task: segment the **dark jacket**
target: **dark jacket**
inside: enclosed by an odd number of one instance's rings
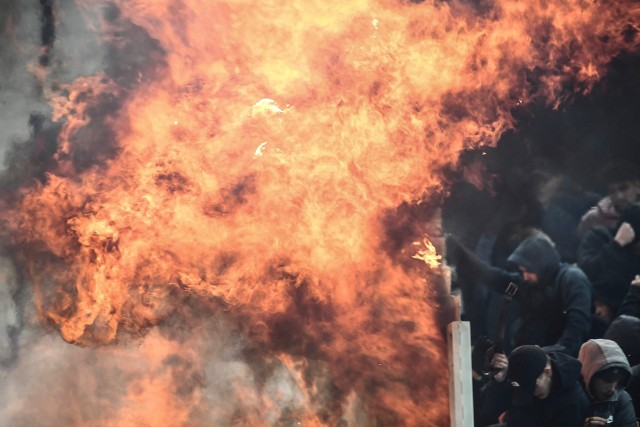
[[[632,367],[632,376],[626,388],[626,392],[631,396],[633,403],[636,417],[640,417],[640,319],[631,315],[623,314],[612,321],[603,338],[612,340],[618,343]],[[632,286],[632,290],[636,289],[637,297],[640,298],[640,287]]]
[[[614,239],[615,231],[604,227],[597,227],[588,231],[581,242],[578,249],[577,260],[578,265],[587,275],[593,284],[595,298],[607,304],[615,313],[619,310],[623,300],[627,293],[631,282],[636,274],[640,274],[640,257],[632,253],[630,246],[621,247]]]
[[[534,344],[542,346],[553,346],[553,349],[577,356],[580,346],[587,338],[591,322],[591,285],[587,277],[578,267],[562,263],[558,254],[548,239],[540,236],[533,236],[523,241],[509,257],[509,261],[537,274],[539,280],[537,284],[525,283],[520,273],[512,272],[487,265],[469,251],[459,245],[449,245],[456,252],[449,258],[454,260],[458,269],[470,269],[484,284],[502,293],[512,281],[520,286],[515,298],[521,303],[521,315],[513,339],[513,347],[528,344]]]
[[[632,367],[632,376],[626,388],[627,393],[629,394],[632,399],[633,404],[637,419],[640,420],[640,365],[636,365]]]
[[[609,326],[604,334],[604,338],[610,340],[615,341],[620,347],[626,356],[631,366],[640,364],[640,319],[632,315],[622,314],[615,318]]]
[[[579,355],[579,359],[582,364],[581,373],[585,390],[589,399],[589,416],[597,416],[607,420],[607,426],[614,427],[636,427],[636,417],[631,398],[627,392],[623,390],[631,376],[631,369],[628,361],[619,345],[614,341],[606,339],[597,339],[588,341],[582,345]],[[591,385],[594,375],[609,368],[617,368],[627,372],[628,377],[610,397],[605,400],[596,400],[591,391]]]
[[[546,353],[550,356],[552,371],[552,386],[550,394],[544,399],[534,398],[530,404],[523,406],[508,405],[510,401],[511,387],[507,380],[501,383],[491,382],[485,390],[484,403],[488,407],[483,408],[484,412],[496,414],[503,410],[507,409],[507,427],[582,427],[587,414],[588,399],[579,381],[581,365],[578,360],[561,352],[550,351]]]
[[[618,315],[628,315],[638,317],[640,318],[640,286],[630,286],[627,294],[618,312]]]
[[[555,242],[557,250],[563,262],[572,263],[576,262],[577,249],[580,241],[577,231],[582,216],[589,208],[598,202],[599,196],[594,193],[583,190],[570,180],[565,177],[556,177],[549,180],[546,188],[552,188],[549,184],[557,183],[557,188],[554,194],[544,205],[540,222],[540,229]]]
[[[577,230],[579,239],[583,239],[588,231],[596,227],[603,227],[611,229],[615,229],[620,219],[620,213],[615,208],[610,197],[606,196],[597,203],[597,205],[588,210],[582,217]]]

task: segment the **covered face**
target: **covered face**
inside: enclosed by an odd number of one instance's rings
[[[548,356],[539,346],[531,345],[524,345],[515,349],[509,357],[509,361],[507,377],[511,385],[512,393],[512,400],[513,404],[518,406],[525,405],[532,401],[534,396],[540,398],[544,398],[541,388],[543,388],[545,379],[543,374],[548,362]]]
[[[514,251],[509,257],[508,261],[515,263],[523,274],[524,280],[533,283],[541,282],[545,283],[553,278],[557,272],[560,266],[560,256],[551,242],[546,236],[540,236],[536,235],[525,239]]]

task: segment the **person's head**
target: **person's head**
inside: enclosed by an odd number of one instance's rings
[[[630,365],[633,366],[640,364],[640,318],[628,315],[620,315],[614,319],[604,334],[604,338],[614,341],[618,344],[627,358]]]
[[[539,278],[537,273],[529,270],[526,266],[518,265],[518,268],[522,274],[524,281],[531,284],[536,284],[539,282]]]
[[[584,343],[581,347],[578,358],[582,365],[581,370],[581,374],[587,393],[593,400],[600,401],[606,400],[614,394],[618,388],[623,387],[627,384],[631,374],[631,370],[627,358],[618,344],[612,340],[606,339],[591,339]]]
[[[554,244],[548,236],[543,233],[538,233],[521,242],[511,255],[509,256],[508,261],[516,265],[519,271],[522,273],[524,281],[531,284],[545,283],[553,277],[559,269],[560,263],[560,256],[556,250]]]
[[[640,172],[635,164],[623,161],[614,161],[605,165],[600,174],[601,179],[605,184],[607,188],[607,193],[611,200],[613,206],[617,212],[621,212],[630,204],[638,201],[640,194]]]
[[[548,397],[551,390],[553,374],[550,359],[541,347],[532,345],[523,345],[513,350],[509,358],[507,378],[511,385],[512,393],[512,403],[517,406],[525,405],[531,402],[533,398],[544,399]]]
[[[606,400],[614,394],[618,388],[628,380],[628,373],[619,367],[613,367],[598,372],[593,376],[589,385],[589,393],[593,396],[595,400],[602,401]]]

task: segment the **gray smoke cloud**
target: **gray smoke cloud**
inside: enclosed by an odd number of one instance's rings
[[[1,40],[0,45],[0,155],[4,158],[4,153],[11,142],[28,138],[30,132],[28,121],[29,115],[34,112],[47,115],[49,108],[34,85],[34,77],[28,72],[29,64],[37,60],[40,47],[40,31],[39,6],[37,2],[19,2],[3,0],[0,4],[0,36]]]
[[[18,289],[17,279],[14,267],[12,262],[9,258],[0,257],[0,363],[9,364],[15,355],[15,347],[12,338],[12,333],[20,327],[18,315],[13,297],[16,293]]]
[[[308,404],[296,381],[295,372],[274,358],[268,363],[269,374],[261,381],[255,367],[245,362],[241,353],[247,344],[238,335],[228,334],[232,326],[222,316],[207,320],[206,326],[180,336],[180,345],[165,353],[161,349],[177,342],[160,328],[141,339],[100,348],[83,348],[66,343],[54,334],[49,334],[37,328],[27,328],[20,338],[21,355],[12,366],[1,370],[3,386],[0,392],[0,424],[10,426],[42,426],[167,425],[257,425],[258,421],[273,425],[298,425],[303,408]],[[170,421],[163,417],[177,414],[181,419]],[[274,402],[270,409],[264,410],[266,401]],[[357,411],[355,400],[352,411]]]
[[[30,124],[30,116],[49,117],[52,111],[45,94],[51,90],[51,86],[67,83],[82,75],[91,75],[103,68],[107,52],[105,48],[100,46],[91,27],[97,24],[97,16],[91,16],[78,9],[74,2],[38,1],[17,2],[10,0],[1,0],[0,5],[0,75],[0,157],[4,158],[6,152],[12,144],[27,144],[33,130]],[[47,18],[44,14],[44,5],[50,3],[54,16]],[[5,163],[12,161],[8,158]]]

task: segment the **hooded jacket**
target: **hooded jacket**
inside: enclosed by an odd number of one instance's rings
[[[613,320],[607,329],[603,338],[616,342],[624,353],[631,367],[640,363],[640,318],[626,314],[621,314]]]
[[[521,306],[521,315],[516,325],[512,343],[514,347],[526,344],[533,344],[543,346],[554,346],[550,349],[561,351],[576,357],[580,346],[586,340],[591,324],[591,284],[582,270],[575,266],[560,262],[560,256],[548,239],[542,236],[533,236],[524,240],[509,257],[509,261],[537,274],[538,284],[525,283],[521,274],[490,266],[462,246],[448,245],[454,249],[452,256],[459,267],[469,269],[471,274],[476,274],[480,281],[499,292],[503,292],[511,281],[519,285],[519,289],[515,296]]]
[[[552,384],[550,394],[544,399],[533,398],[530,404],[522,406],[515,406],[511,404],[511,387],[508,380],[498,383],[492,380],[484,388],[481,398],[480,414],[481,425],[485,425],[495,423],[502,412],[507,411],[507,421],[506,426],[529,427],[582,427],[587,414],[588,399],[579,381],[581,365],[577,359],[560,352],[546,351],[549,357],[552,370]]]
[[[622,314],[612,321],[603,338],[615,341],[620,347],[627,357],[631,366],[632,376],[626,387],[625,391],[631,396],[637,419],[640,415],[640,319],[631,315]],[[640,287],[631,286],[639,291],[640,293]]]
[[[614,229],[619,221],[620,217],[620,213],[614,207],[610,197],[606,196],[599,201],[596,206],[594,206],[587,211],[582,217],[578,226],[578,236],[581,240],[589,230],[595,227],[602,226],[610,229]]]
[[[578,265],[587,275],[593,284],[594,290],[594,297],[608,305],[614,313],[618,311],[628,291],[632,280],[636,274],[640,274],[640,257],[634,254],[630,245],[622,247],[614,239],[616,229],[610,229],[602,227],[595,227],[586,233],[578,248],[577,259]]]
[[[590,400],[589,411],[589,416],[597,416],[607,419],[607,426],[616,427],[636,427],[636,417],[631,398],[623,389],[631,375],[631,369],[626,357],[618,344],[613,341],[605,339],[592,339],[583,344],[580,350],[579,359],[582,364],[581,373],[586,392]],[[627,378],[609,398],[600,401],[595,398],[591,392],[592,381],[595,374],[611,368],[618,368],[627,373]]]
[[[631,285],[618,313],[618,315],[628,315],[638,317],[640,318],[640,286]]]
[[[534,398],[530,404],[523,406],[511,406],[507,412],[507,426],[528,427],[582,427],[587,414],[588,400],[579,382],[581,365],[578,360],[563,353],[551,351],[547,353],[550,359],[552,370],[552,384],[550,394],[544,399]]]
[[[627,386],[625,391],[630,395],[632,399],[637,420],[640,420],[640,365],[636,365],[632,367],[632,376]]]

